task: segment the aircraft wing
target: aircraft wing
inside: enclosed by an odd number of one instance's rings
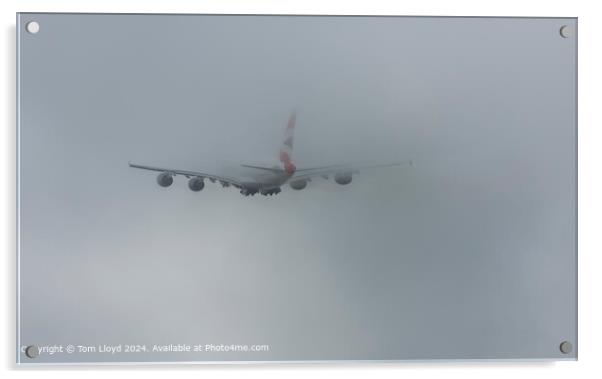
[[[412,161],[405,161],[403,162],[399,162],[382,164],[368,165],[347,165],[345,164],[316,167],[304,168],[298,168],[290,180],[307,180],[316,177],[324,177],[326,178],[330,175],[340,173],[357,173],[361,170],[406,165],[412,166]]]
[[[239,188],[243,186],[239,179],[233,177],[214,174],[207,172],[193,171],[174,169],[158,167],[142,165],[132,163],[128,163],[130,167],[140,169],[153,171],[160,172],[165,172],[170,174],[174,176],[179,175],[184,176],[188,178],[195,177],[201,177],[206,178],[212,181],[219,181],[223,183],[227,183]]]

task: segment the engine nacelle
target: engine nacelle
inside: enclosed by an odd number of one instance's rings
[[[344,172],[340,173],[335,173],[334,178],[335,182],[341,185],[345,185],[350,183],[352,180],[352,173],[350,172]]]
[[[157,177],[157,182],[159,186],[164,187],[169,187],[173,182],[173,177],[170,173],[166,172],[161,172]]]
[[[194,177],[190,179],[188,183],[189,189],[195,192],[201,191],[204,187],[204,182],[202,177]]]
[[[289,184],[292,189],[296,190],[300,190],[304,189],[307,185],[307,180],[299,179],[301,180],[295,180],[290,182]]]

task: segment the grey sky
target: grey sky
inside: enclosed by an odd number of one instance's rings
[[[270,344],[270,353],[157,354],[119,355],[84,354],[41,356],[37,361],[237,360],[481,358],[560,358],[558,342],[576,339],[575,278],[575,39],[562,39],[557,32],[562,24],[576,25],[574,19],[500,19],[311,17],[23,15],[20,24],[36,19],[41,25],[38,35],[20,34],[21,200],[21,339],[23,344]],[[127,168],[128,161],[185,169],[219,169],[223,163],[270,162],[275,159],[289,114],[295,108],[298,115],[293,160],[298,167],[351,162],[376,163],[413,159],[414,166],[361,172],[348,187],[317,179],[301,192],[286,187],[279,196],[244,198],[236,190],[208,184],[201,193],[192,193],[180,176],[168,190],[155,185],[155,174]]]

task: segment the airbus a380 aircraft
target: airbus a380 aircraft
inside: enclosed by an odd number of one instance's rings
[[[288,121],[285,137],[279,153],[279,164],[268,166],[241,164],[248,174],[234,177],[202,171],[191,171],[157,167],[129,163],[129,166],[134,168],[160,172],[157,178],[157,183],[162,187],[169,187],[173,182],[173,176],[182,175],[189,179],[188,185],[190,190],[197,192],[203,190],[205,178],[212,182],[218,181],[224,187],[232,186],[240,189],[241,194],[247,196],[259,193],[265,196],[281,193],[281,186],[288,182],[291,188],[298,190],[304,189],[312,178],[319,177],[327,179],[330,175],[334,176],[335,182],[341,185],[349,184],[352,180],[352,175],[359,172],[359,169],[394,166],[405,164],[412,165],[411,161],[387,164],[365,166],[335,165],[307,168],[299,168],[292,162],[293,140],[296,116],[293,112]]]

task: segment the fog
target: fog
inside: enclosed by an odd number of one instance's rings
[[[33,19],[40,22],[40,33],[20,35],[20,340],[22,345],[175,344],[270,344],[270,352],[236,353],[41,354],[37,361],[153,361],[478,358],[554,358],[560,340],[575,340],[575,177],[575,41],[559,38],[558,27],[576,20],[538,19],[59,15],[23,14],[21,24]],[[293,161],[298,168],[336,164],[373,164],[412,160],[414,165],[361,171],[347,187],[318,177],[300,192],[285,186],[278,196],[243,197],[236,190],[207,182],[203,192],[191,192],[184,177],[176,177],[171,188],[160,188],[155,181],[156,173],[128,168],[128,162],[179,169],[221,172],[224,165],[275,162],[290,112],[297,111]]]

